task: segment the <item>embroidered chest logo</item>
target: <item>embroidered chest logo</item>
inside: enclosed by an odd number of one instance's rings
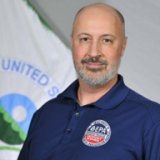
[[[105,144],[109,141],[111,134],[111,129],[109,125],[106,121],[102,120],[95,120],[97,121],[93,121],[86,130],[82,140],[85,145],[92,147],[97,147],[101,146]]]

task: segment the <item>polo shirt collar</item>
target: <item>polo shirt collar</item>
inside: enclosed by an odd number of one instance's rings
[[[124,101],[129,92],[129,88],[125,86],[123,79],[124,78],[120,75],[118,75],[118,81],[106,94],[97,101],[91,104],[94,106],[103,109],[111,109],[117,106],[123,101]],[[79,85],[78,80],[76,80],[61,94],[59,95],[62,96],[64,98],[71,99],[77,102],[77,90]]]

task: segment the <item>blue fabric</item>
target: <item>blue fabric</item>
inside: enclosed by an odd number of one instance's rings
[[[122,76],[119,75],[119,79],[116,85],[100,99],[94,103],[84,106],[80,106],[77,102],[76,94],[78,86],[78,81],[76,81],[55,99],[49,101],[35,113],[31,123],[28,135],[20,154],[18,160],[160,160],[160,105],[147,99],[125,86]],[[86,145],[82,140],[85,133],[90,134],[88,127],[91,126],[91,123],[97,120],[103,120],[111,127],[103,132],[106,137],[102,136],[104,139],[108,138],[108,141],[104,144],[97,146]],[[100,126],[103,130],[102,124],[99,123],[97,129],[94,130],[90,128],[91,133],[95,133],[94,138],[100,138]],[[107,133],[109,130],[111,135],[109,137]],[[98,144],[96,141],[94,144]]]

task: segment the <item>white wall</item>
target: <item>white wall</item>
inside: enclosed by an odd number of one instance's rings
[[[158,102],[160,102],[160,62],[159,64],[160,58],[160,17],[159,19],[160,11],[160,2],[151,0],[133,0],[135,1],[123,0],[118,1],[112,0],[102,0],[104,1],[84,0],[78,1],[72,0],[61,1],[51,0],[33,0],[30,2],[34,5],[44,18],[48,18],[46,19],[56,33],[61,37],[68,46],[69,44],[69,38],[71,30],[72,23],[74,15],[79,8],[88,3],[93,2],[106,2],[113,5],[119,9],[124,14],[126,21],[126,31],[128,38],[128,45],[125,54],[123,58],[121,67],[120,72],[124,77],[126,84],[140,93],[149,98]]]
[[[116,7],[121,10],[125,17],[126,21],[126,30],[128,38],[128,44],[125,55],[123,59],[120,72],[124,75],[126,83],[130,86],[137,91],[150,98],[159,102],[160,102],[160,62],[159,64],[160,58],[160,17],[159,19],[160,12],[160,2],[156,1],[148,0],[142,0],[126,1],[128,0],[114,1],[110,0],[109,2]]]

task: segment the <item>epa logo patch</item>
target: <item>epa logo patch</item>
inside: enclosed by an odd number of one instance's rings
[[[98,147],[103,145],[107,143],[109,140],[111,136],[111,129],[109,125],[106,121],[102,120],[95,120],[97,121],[93,121],[86,130],[82,140],[85,145],[92,147]]]

